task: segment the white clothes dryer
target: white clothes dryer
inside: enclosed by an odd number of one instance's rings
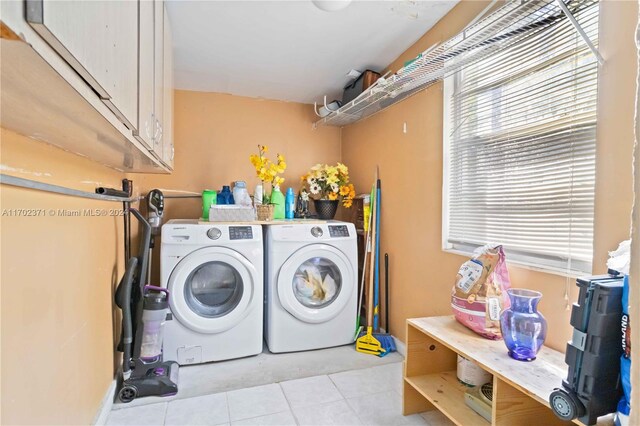
[[[171,315],[165,325],[163,351],[165,360],[175,360],[181,365],[218,361],[260,354],[263,347],[263,238],[261,225],[235,225],[198,222],[194,220],[170,220],[162,227],[161,260],[161,284],[169,290]]]
[[[265,337],[269,350],[274,353],[309,350],[344,345],[352,343],[356,324],[357,298],[357,239],[354,225],[350,223],[331,221],[326,223],[310,223],[276,224],[265,226]]]

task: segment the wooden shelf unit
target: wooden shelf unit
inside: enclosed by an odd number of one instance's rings
[[[493,341],[480,337],[460,324],[451,316],[408,319],[406,339],[407,346],[404,367],[403,414],[407,415],[437,409],[457,425],[472,426],[490,424],[486,420],[467,406],[464,401],[464,393],[469,389],[456,380],[457,354],[462,355],[493,375],[493,390],[492,425],[563,425],[567,424],[556,417],[549,407],[548,398],[553,389],[560,386],[567,373],[563,354],[546,347],[542,349],[535,360],[531,362],[517,361],[509,357],[503,341]],[[597,424],[608,424],[610,420],[604,419]]]

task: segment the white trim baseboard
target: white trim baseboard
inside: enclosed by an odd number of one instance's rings
[[[396,337],[392,335],[396,345],[397,351],[400,354],[404,357],[406,358],[406,345],[400,340]]]
[[[114,379],[109,386],[105,395],[102,401],[101,400],[101,405],[93,420],[92,424],[98,426],[104,426],[106,423],[109,414],[112,409],[114,401],[117,383]]]

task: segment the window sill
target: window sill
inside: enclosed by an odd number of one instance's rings
[[[531,264],[515,260],[509,260],[507,255],[507,266],[515,266],[524,269],[539,272],[575,279],[574,278],[592,274],[588,272],[576,270],[570,270],[550,267],[548,266]],[[474,256],[472,252],[446,248],[442,248],[442,252],[464,256],[470,258]]]

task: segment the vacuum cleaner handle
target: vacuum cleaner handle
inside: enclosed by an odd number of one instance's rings
[[[141,323],[143,311],[143,296],[144,286],[147,282],[146,278],[149,259],[149,253],[151,237],[151,226],[141,213],[136,209],[130,207],[129,211],[138,221],[142,227],[142,230],[139,241],[139,248],[137,257],[138,261],[138,266],[134,278],[134,287],[131,288],[132,322],[134,343],[132,346],[132,358],[139,358],[142,341],[142,333],[138,328]]]
[[[141,283],[145,282],[144,278],[144,274],[146,274],[147,268],[149,249],[151,238],[151,226],[141,213],[136,209],[130,207],[130,211],[136,218],[139,221],[143,228],[142,236],[140,241],[138,258],[139,260],[140,271],[141,271],[138,282]]]
[[[132,290],[134,274],[137,268],[138,262],[137,258],[133,257],[128,260],[125,272],[117,288],[115,296],[115,301],[122,311],[122,330],[121,341],[123,356],[123,361],[122,366],[124,375],[130,371],[131,353],[132,355],[131,347],[133,340],[133,322],[131,308],[131,290]]]

